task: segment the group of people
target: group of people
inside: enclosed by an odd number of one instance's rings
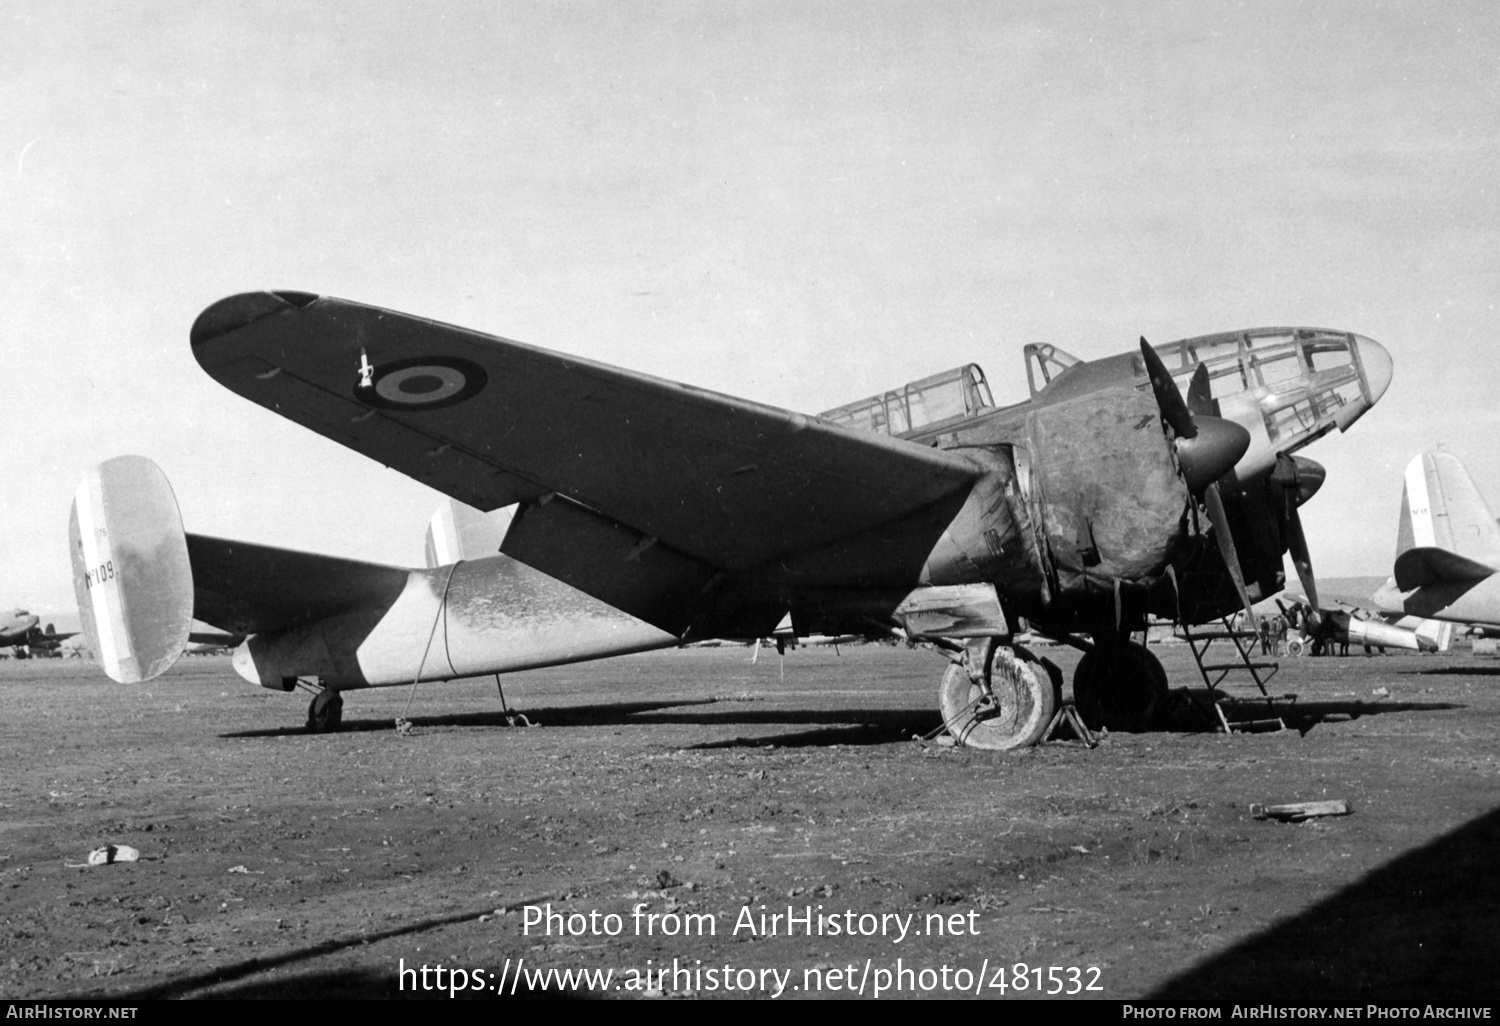
[[[1292,624],[1280,614],[1269,617],[1262,615],[1259,620],[1258,631],[1262,655],[1285,655],[1288,635],[1293,628]]]
[[[1261,615],[1256,623],[1243,613],[1237,615],[1235,625],[1236,629],[1248,631],[1258,636],[1261,655],[1287,656],[1289,639],[1303,635],[1307,617],[1299,604],[1294,604],[1282,614]],[[1317,636],[1322,632],[1314,632],[1311,642],[1313,655],[1332,654],[1332,645],[1327,643],[1329,639]],[[1347,654],[1347,641],[1342,647],[1340,654]]]

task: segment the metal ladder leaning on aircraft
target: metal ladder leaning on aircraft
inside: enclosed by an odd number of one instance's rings
[[[1030,399],[998,409],[976,364],[811,417],[406,315],[308,293],[264,291],[222,299],[199,316],[190,336],[198,362],[227,388],[482,511],[519,505],[499,551],[639,626],[565,658],[589,658],[704,639],[766,637],[788,614],[796,634],[898,636],[942,649],[952,662],[940,681],[940,709],[955,739],[982,748],[1036,744],[1061,700],[1061,678],[1013,644],[1024,619],[1034,631],[1084,648],[1072,689],[1089,725],[1138,730],[1151,726],[1167,691],[1156,657],[1129,637],[1151,614],[1203,623],[1281,589],[1281,554],[1290,549],[1309,589],[1312,572],[1296,511],[1322,481],[1321,467],[1293,453],[1329,431],[1346,429],[1378,400],[1390,381],[1391,361],[1379,344],[1355,334],[1317,329],[1260,329],[1194,338],[1084,363],[1049,345],[1025,347]],[[76,506],[92,510],[74,552],[84,622],[114,632],[113,674],[158,673],[178,644],[159,624],[112,616],[149,591],[153,565],[168,565],[180,605],[213,625],[252,634],[235,658],[241,674],[272,687],[310,676],[332,691],[545,666],[547,641],[526,640],[527,596],[509,597],[484,560],[421,571],[345,562],[322,592],[302,579],[310,556],[187,535],[172,556],[128,535],[146,518],[112,514],[109,496],[140,468],[88,479]],[[87,583],[111,549],[81,543],[103,523],[108,544],[137,554],[93,599]],[[169,489],[140,486],[136,491],[163,516]]]

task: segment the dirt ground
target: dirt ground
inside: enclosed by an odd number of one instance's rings
[[[506,698],[541,726],[507,728],[492,679],[350,694],[340,735],[301,734],[307,698],[258,690],[238,679],[225,658],[186,658],[160,681],[116,686],[83,661],[0,662],[0,996],[34,997],[430,997],[600,993],[601,980],[536,974],[613,970],[600,996],[1037,996],[1039,987],[1081,997],[1474,1004],[1496,998],[1500,924],[1500,661],[1470,655],[1284,659],[1272,692],[1297,692],[1286,732],[1224,735],[1201,730],[1108,736],[1096,750],[1060,743],[1012,755],[921,745],[910,738],[935,728],[939,655],[886,647],[802,650],[749,662],[745,648],[685,650],[506,677]],[[1249,804],[1346,798],[1353,814],[1295,824],[1252,819]],[[137,847],[142,861],[79,869],[90,850],[107,843]],[[1197,679],[1186,645],[1156,647],[1175,686]],[[391,727],[409,701],[410,733]],[[1075,654],[1048,650],[1070,675]]]

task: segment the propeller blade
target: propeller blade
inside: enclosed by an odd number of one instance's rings
[[[1204,495],[1205,503],[1220,552],[1247,615],[1253,620],[1253,610],[1228,522],[1218,483],[1214,482],[1207,486]]]
[[[1153,392],[1162,415],[1178,438],[1190,439],[1196,437],[1198,430],[1191,412],[1162,360],[1145,338],[1141,336],[1140,343],[1143,357]]]
[[[1319,464],[1312,460],[1280,453],[1269,481],[1280,493],[1282,522],[1284,537],[1308,602],[1315,609],[1320,609],[1309,551],[1300,520],[1299,506],[1313,495],[1322,486],[1327,471]]]
[[[1288,548],[1308,602],[1315,608],[1320,608],[1316,588],[1315,580],[1305,536],[1300,521],[1300,516],[1295,506],[1293,506],[1286,521]]]
[[[1218,416],[1217,410],[1212,396],[1208,370],[1205,364],[1200,363],[1190,382],[1186,397],[1186,404],[1190,412],[1196,416]]]

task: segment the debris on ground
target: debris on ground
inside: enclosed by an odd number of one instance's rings
[[[140,851],[130,846],[109,844],[94,850],[90,852],[85,863],[67,864],[69,868],[79,868],[99,866],[119,862],[135,862],[140,860]]]
[[[1254,819],[1275,819],[1288,822],[1301,822],[1312,817],[1348,815],[1352,810],[1346,800],[1326,800],[1268,806],[1254,803],[1250,804],[1250,813]]]

